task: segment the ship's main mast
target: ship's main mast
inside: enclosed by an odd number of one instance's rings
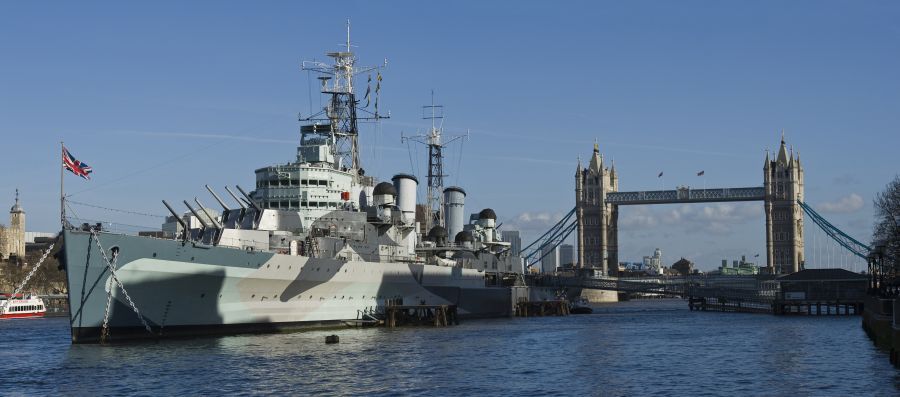
[[[306,134],[312,134],[328,140],[336,169],[351,170],[356,176],[362,167],[359,156],[358,135],[359,135],[358,120],[378,120],[385,117],[378,113],[378,97],[380,90],[381,74],[377,74],[374,107],[374,113],[366,110],[370,102],[369,97],[371,87],[367,88],[365,106],[359,108],[359,101],[355,97],[353,80],[356,75],[377,70],[384,66],[366,67],[355,67],[356,57],[351,50],[350,31],[350,23],[348,19],[347,26],[347,38],[344,51],[325,53],[335,61],[331,65],[316,61],[304,61],[301,69],[318,73],[321,84],[321,93],[330,97],[324,109],[308,117],[299,120],[316,123],[311,126],[304,126],[301,130],[306,141]],[[360,112],[364,113],[364,117],[359,117]],[[368,79],[371,83],[371,74]]]
[[[445,177],[443,165],[443,148],[454,141],[467,137],[467,135],[454,135],[445,140],[443,136],[443,105],[434,105],[434,94],[432,90],[431,105],[423,106],[423,119],[432,120],[431,128],[427,134],[406,137],[402,136],[400,141],[410,140],[427,146],[429,151],[427,180],[428,190],[426,199],[429,213],[425,222],[425,230],[428,231],[435,225],[446,227],[445,219],[443,190]]]

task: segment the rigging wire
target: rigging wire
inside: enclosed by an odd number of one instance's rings
[[[104,221],[99,219],[83,218],[77,217],[71,217],[72,220],[84,221],[86,222],[76,222],[79,223],[99,223],[107,225],[125,226],[129,228],[141,231],[158,231],[162,228],[140,225],[136,225],[123,223],[113,222]],[[117,228],[112,231],[118,231],[122,228]]]
[[[70,200],[65,201],[70,204],[74,204],[89,207],[111,211],[129,214],[160,218],[167,218],[162,215],[145,213],[132,211],[113,208],[106,207],[93,204],[86,203]]]
[[[461,162],[463,150],[463,146],[465,141],[465,139],[461,139],[458,151],[458,161],[457,168],[456,172],[455,185],[459,186],[459,182],[461,171]]]
[[[311,87],[311,70],[307,69],[307,73],[308,93],[309,115],[311,116],[313,113],[313,105]]]
[[[193,149],[178,156],[138,170],[106,182],[102,183],[71,193],[65,195],[65,197],[71,197],[79,194],[98,189],[129,178],[136,175],[149,171],[154,170],[166,165],[170,165],[175,162],[196,155],[197,152],[203,152],[216,146],[224,144],[226,140],[220,140],[212,144],[198,149]]]

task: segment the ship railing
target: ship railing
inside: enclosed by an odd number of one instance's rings
[[[114,222],[103,220],[83,218],[73,217],[67,217],[67,221],[77,229],[82,230],[85,224],[96,229],[98,224],[100,231],[118,234],[133,235],[142,235],[148,237],[164,238],[160,227],[155,227],[122,223]]]

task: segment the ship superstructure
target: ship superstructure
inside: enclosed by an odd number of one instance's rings
[[[460,187],[445,188],[443,200],[446,223],[434,223],[425,233],[416,218],[417,177],[400,173],[380,183],[363,171],[358,154],[358,114],[366,112],[354,94],[353,77],[377,68],[357,68],[348,38],[346,51],[328,53],[335,64],[309,63],[303,67],[321,72],[322,93],[328,99],[323,111],[304,119],[295,161],[256,169],[256,188],[250,192],[240,187],[226,188],[230,201],[206,186],[215,201],[222,207],[221,214],[194,199],[195,206],[184,200],[188,212],[180,214],[164,201],[171,214],[163,228],[171,233],[167,239],[113,234],[88,225],[64,229],[64,258],[69,286],[73,343],[96,342],[105,334],[115,338],[262,331],[297,326],[331,324],[377,312],[380,307],[399,301],[427,304],[456,304],[462,316],[505,316],[512,312],[521,279],[521,259],[509,254],[509,244],[499,240],[494,210],[484,209],[468,224],[462,224],[466,192]],[[377,109],[367,115],[372,121],[381,118]],[[378,71],[376,92],[380,89],[381,75]]]

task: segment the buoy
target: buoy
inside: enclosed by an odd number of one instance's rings
[[[336,335],[328,335],[330,336],[326,336],[325,340],[326,344],[334,344],[339,343],[339,337]]]

